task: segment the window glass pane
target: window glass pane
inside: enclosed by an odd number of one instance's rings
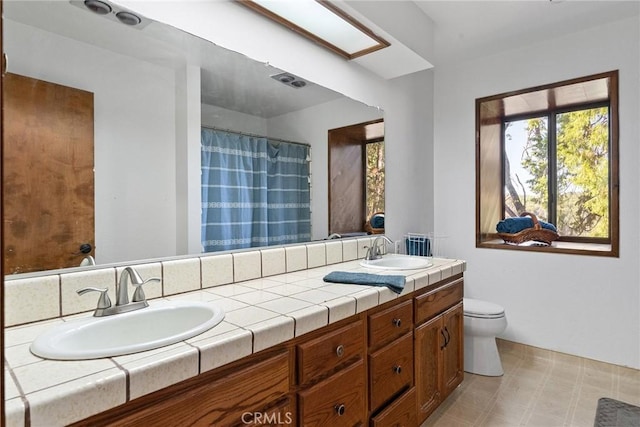
[[[385,180],[384,141],[379,142],[366,143],[366,219],[369,219],[375,213],[380,212],[384,212],[385,208],[384,204],[385,198],[384,194],[385,188],[384,184]]]
[[[609,238],[609,155],[608,151],[609,141],[608,108],[604,107],[556,114],[558,200],[557,205],[558,227],[561,235],[580,237]]]
[[[548,221],[548,134],[547,129],[548,121],[546,117],[538,117],[528,119],[505,122],[505,162],[504,166],[505,176],[505,217],[513,217],[520,216],[524,211],[533,213],[541,220]]]

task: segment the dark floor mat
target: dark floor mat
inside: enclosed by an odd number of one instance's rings
[[[594,427],[640,427],[640,407],[609,398],[599,398],[594,425]]]

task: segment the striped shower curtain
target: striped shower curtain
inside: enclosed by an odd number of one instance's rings
[[[224,131],[203,128],[201,132],[202,206],[202,248],[207,252],[308,241],[311,235],[310,216],[309,166],[308,160],[309,147],[299,144],[271,141],[263,137],[248,136]]]

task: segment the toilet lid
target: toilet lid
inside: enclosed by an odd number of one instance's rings
[[[481,300],[474,299],[468,298],[463,298],[463,306],[464,314],[479,317],[499,317],[504,315],[504,308],[497,304]]]

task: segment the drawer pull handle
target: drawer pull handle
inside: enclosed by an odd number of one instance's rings
[[[402,370],[402,367],[399,365],[395,365],[393,368],[393,372],[396,374],[401,374]]]
[[[338,345],[336,349],[336,354],[338,357],[342,357],[344,354],[344,346],[342,345]]]
[[[336,404],[334,408],[338,416],[342,416],[345,414],[346,410],[346,408],[344,404]]]
[[[394,318],[392,322],[395,327],[401,327],[402,322],[400,318]]]

